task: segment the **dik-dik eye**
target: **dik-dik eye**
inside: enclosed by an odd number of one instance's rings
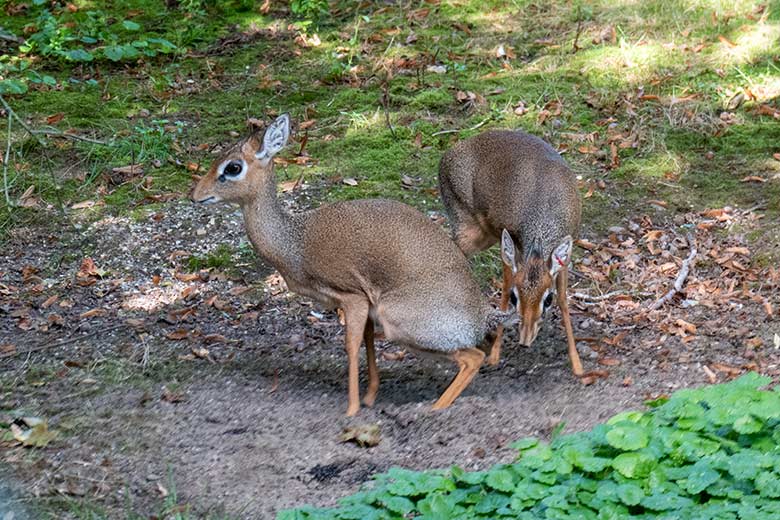
[[[553,294],[552,292],[548,292],[543,302],[545,310],[549,308],[552,304],[553,300]]]
[[[510,303],[511,301],[512,306],[517,307],[519,300],[516,288],[512,288],[509,295]]]
[[[229,179],[230,180],[240,180],[243,176],[245,169],[245,163],[242,161],[234,160],[226,163],[222,166],[221,172],[218,178],[219,182],[224,182]]]
[[[230,161],[225,167],[223,171],[226,176],[236,176],[240,174],[243,170],[243,166],[241,162],[235,161]]]

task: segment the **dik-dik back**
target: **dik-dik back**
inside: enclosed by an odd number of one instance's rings
[[[447,207],[464,207],[479,220],[478,225],[491,235],[491,245],[499,240],[503,228],[516,233],[519,246],[539,240],[551,251],[567,235],[577,238],[580,222],[581,205],[574,174],[556,151],[540,138],[518,131],[492,130],[458,143],[443,156],[440,165],[439,177],[442,198]],[[464,252],[470,254],[490,246],[479,243],[469,243],[469,230],[464,230],[464,238],[455,237]]]
[[[519,339],[522,345],[530,345],[538,333],[543,313],[551,306],[556,288],[569,340],[569,349],[575,372],[581,372],[576,354],[566,302],[566,279],[573,241],[579,234],[581,204],[575,176],[557,152],[543,140],[520,131],[496,130],[486,132],[457,144],[442,157],[439,173],[440,192],[450,220],[454,240],[467,255],[486,249],[501,239],[503,274],[502,308],[506,308],[510,297],[519,300],[518,310],[521,318]],[[487,362],[497,363],[501,337],[500,332]]]

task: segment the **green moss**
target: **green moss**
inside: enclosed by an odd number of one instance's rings
[[[233,249],[229,246],[225,244],[219,244],[214,250],[203,256],[199,256],[193,255],[188,258],[187,264],[190,271],[196,271],[209,268],[220,269],[225,269],[231,267],[234,263],[233,259],[234,253]]]

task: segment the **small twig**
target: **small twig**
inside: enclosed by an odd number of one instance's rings
[[[432,137],[435,136],[447,134],[460,132],[464,130],[460,129],[452,129],[450,130],[444,130],[431,134]],[[486,119],[475,125],[465,130],[465,131],[470,131],[475,130],[479,128],[488,122],[492,118],[486,118]]]
[[[5,109],[9,116],[14,118],[26,132],[35,138],[40,145],[45,145],[45,141],[41,139],[40,135],[44,135],[52,137],[57,137],[76,140],[103,145],[111,145],[111,143],[83,136],[62,132],[58,130],[48,129],[40,129],[38,130],[30,128],[18,115],[0,94],[0,101]]]
[[[80,340],[89,338],[96,335],[103,334],[119,329],[124,328],[125,324],[121,324],[106,328],[101,328],[85,334],[69,338],[59,342],[46,342],[26,350],[22,351],[15,351],[0,355],[0,359],[13,357],[24,354],[29,354],[48,349],[62,346],[76,342]]]
[[[743,210],[738,210],[744,215],[745,215],[753,212],[758,210],[762,210],[766,209],[766,203],[762,203]]]
[[[7,113],[8,123],[7,145],[3,165],[3,184],[6,203],[8,207],[12,207],[12,202],[10,198],[7,173],[8,175],[8,165],[10,160],[11,142],[12,120],[10,112]]]
[[[601,295],[597,296],[593,296],[588,294],[582,293],[577,292],[570,295],[573,298],[596,302],[606,300],[614,296],[622,294],[621,291],[614,291]]]
[[[10,41],[16,43],[21,44],[25,42],[24,39],[16,36],[3,30],[2,26],[0,26],[0,40]]]
[[[656,310],[669,301],[678,293],[682,292],[682,288],[689,273],[690,268],[694,261],[697,254],[697,249],[694,242],[693,236],[689,234],[687,238],[690,249],[690,254],[683,262],[680,270],[674,284],[673,288],[668,291],[665,295],[654,303],[648,308],[651,310]]]
[[[35,131],[30,128],[18,115],[5,100],[1,94],[0,97],[0,102],[3,106],[7,113],[9,118],[12,117],[19,123],[21,127],[37,140],[39,144],[44,145],[45,143],[40,137],[35,134]]]
[[[392,77],[392,73],[390,70],[386,70],[385,78],[382,84],[382,103],[384,110],[385,115],[386,125],[390,131],[393,138],[396,138],[396,135],[390,120],[389,107],[389,83]]]
[[[582,6],[578,4],[577,11],[577,22],[576,35],[573,43],[573,47],[572,52],[575,53],[580,49],[578,43],[579,38],[581,34],[583,17],[582,14]]]
[[[29,132],[36,135],[39,134],[51,137],[63,138],[68,139],[86,142],[99,145],[112,146],[112,143],[105,141],[74,134],[64,132],[57,130],[42,129],[36,130],[28,130]]]

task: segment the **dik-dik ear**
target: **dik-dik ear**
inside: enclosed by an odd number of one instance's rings
[[[550,273],[552,277],[564,267],[568,265],[570,261],[573,244],[573,240],[571,236],[566,236],[561,244],[555,248],[551,255],[551,262]]]
[[[501,256],[504,263],[509,267],[510,267],[513,274],[517,272],[517,267],[515,257],[516,249],[512,238],[508,231],[505,228],[502,232],[501,241]]]
[[[267,128],[263,136],[262,148],[255,154],[257,159],[266,162],[275,156],[286,144],[290,134],[290,119],[288,114],[282,114],[272,123]]]

